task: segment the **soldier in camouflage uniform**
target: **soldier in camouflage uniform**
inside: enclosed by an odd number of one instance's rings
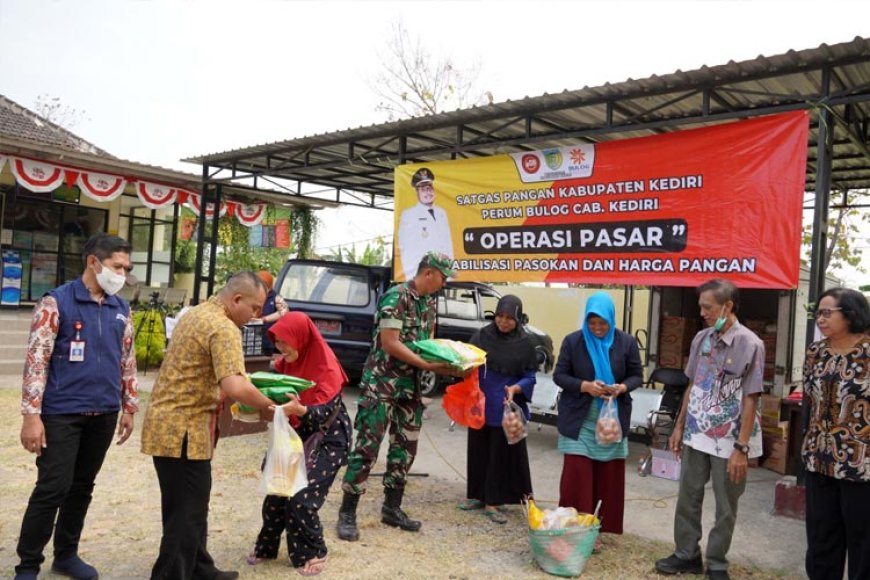
[[[436,312],[435,293],[442,289],[448,277],[453,276],[452,259],[444,254],[429,251],[421,261],[416,275],[412,280],[395,286],[386,292],[379,302],[372,347],[363,370],[360,387],[361,391],[355,423],[355,446],[349,460],[342,487],[344,492],[337,528],[339,538],[350,541],[360,539],[356,523],[356,508],[371,469],[377,459],[380,445],[388,428],[390,436],[386,473],[384,477],[385,497],[382,509],[382,522],[407,531],[418,531],[422,523],[408,518],[401,508],[406,478],[415,457],[422,420],[423,407],[417,377],[419,369],[445,374],[454,372],[448,364],[427,362],[410,350],[407,344],[413,341],[432,338]]]

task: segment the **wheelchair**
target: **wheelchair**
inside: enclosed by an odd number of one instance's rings
[[[689,384],[689,379],[681,369],[667,368],[658,368],[653,371],[645,386],[651,389],[657,384],[663,384],[662,395],[658,409],[650,411],[647,416],[647,429],[650,449],[638,460],[638,474],[643,477],[651,474],[652,464],[652,454],[651,449],[668,449],[668,443],[681,407],[683,396]]]

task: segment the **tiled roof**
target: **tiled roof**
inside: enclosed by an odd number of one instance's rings
[[[137,179],[151,180],[195,191],[201,190],[201,175],[122,159],[107,152],[4,96],[0,94],[0,145],[5,153],[56,162],[86,170],[102,171]],[[310,199],[301,195],[288,195],[282,191],[240,189],[229,184],[223,188],[223,194],[237,201],[255,201],[280,202],[315,208],[332,207],[338,205],[328,200]]]
[[[19,104],[0,94],[0,141],[4,137],[18,138],[30,141],[110,158],[115,158],[111,154]]]

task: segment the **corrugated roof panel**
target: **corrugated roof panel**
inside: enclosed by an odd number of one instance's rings
[[[406,159],[449,159],[453,153],[462,156],[510,152],[530,147],[541,148],[584,141],[594,142],[636,137],[723,122],[731,119],[807,105],[818,101],[823,66],[832,70],[831,99],[839,114],[866,125],[870,114],[870,40],[858,37],[849,42],[770,56],[760,55],[755,59],[663,75],[514,100],[442,114],[304,137],[190,159],[214,166],[225,166],[255,157],[261,166],[264,155],[308,152],[308,166],[295,172],[292,168],[281,173],[287,178],[312,179],[325,183],[354,183],[364,191],[381,192],[384,188],[366,186],[377,181],[364,171],[379,171],[390,179],[392,166],[398,159],[398,141],[390,137],[406,136]],[[866,135],[849,140],[843,122],[837,122],[835,156],[843,156],[844,164],[835,159],[834,172],[844,172],[841,179],[853,179],[869,187],[859,170],[862,163],[870,165]],[[607,123],[608,106],[612,112],[612,126]],[[525,118],[531,118],[528,137]],[[463,139],[456,141],[460,127]],[[811,147],[818,135],[813,131]],[[354,159],[349,159],[352,144]]]

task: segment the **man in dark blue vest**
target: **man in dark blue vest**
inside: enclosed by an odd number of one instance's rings
[[[117,444],[123,444],[133,432],[133,415],[138,409],[135,351],[129,305],[116,294],[124,285],[130,266],[131,245],[117,236],[98,234],[86,241],[83,253],[84,272],[82,276],[51,291],[41,298],[34,309],[23,380],[21,443],[26,450],[36,455],[37,481],[23,519],[17,551],[21,563],[16,567],[16,580],[35,580],[44,559],[43,550],[54,532],[54,550],[53,571],[76,579],[97,579],[97,570],[79,557],[78,546],[95,481],[117,427]]]

